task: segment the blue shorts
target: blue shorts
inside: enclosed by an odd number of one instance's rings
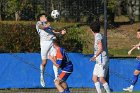
[[[66,81],[68,77],[69,77],[71,73],[62,72],[59,76],[59,79],[62,81]]]
[[[136,70],[140,71],[140,63],[139,61],[137,67],[136,65]]]

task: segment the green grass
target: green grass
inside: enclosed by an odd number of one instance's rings
[[[47,89],[43,88],[45,89],[2,89],[1,88],[0,93],[57,93],[59,92],[55,89]],[[71,93],[97,93],[95,89],[91,88],[72,88],[70,89]],[[111,92],[114,93],[129,93],[127,92]],[[134,92],[130,92],[133,93],[140,93],[140,91],[136,91]],[[104,91],[103,89],[103,93],[107,93]]]
[[[128,92],[111,92],[114,93],[130,93]],[[138,92],[130,92],[133,93],[140,93],[140,91],[136,91]]]

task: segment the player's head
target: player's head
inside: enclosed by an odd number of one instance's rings
[[[137,32],[137,38],[140,39],[140,29],[138,29]]]
[[[60,40],[56,39],[54,39],[53,42],[54,47],[60,47]]]
[[[46,14],[44,13],[40,14],[39,14],[37,18],[38,21],[41,21],[46,22],[47,21]]]
[[[91,30],[95,33],[99,33],[100,31],[100,23],[98,22],[94,22],[90,24],[90,26]]]

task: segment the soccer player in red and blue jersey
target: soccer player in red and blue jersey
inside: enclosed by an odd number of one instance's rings
[[[58,78],[54,81],[55,85],[60,93],[70,93],[68,86],[66,82],[67,79],[73,71],[73,65],[71,61],[69,60],[64,48],[60,47],[59,42],[58,40],[53,40],[53,45],[56,49],[57,51],[56,52],[56,56],[52,57],[54,56],[49,56],[50,60],[52,61],[54,65],[61,69],[62,72],[59,74]]]

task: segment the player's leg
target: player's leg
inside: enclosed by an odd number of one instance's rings
[[[138,77],[140,73],[140,71],[139,70],[135,70],[134,73],[130,87],[124,88],[122,89],[125,91],[132,92],[135,85],[138,79]]]
[[[138,79],[138,78],[140,71],[139,70],[135,70],[133,76],[130,88],[133,90],[134,87]]]
[[[65,93],[70,93],[69,87],[68,86],[66,82],[64,80],[61,84],[61,85],[65,91]]]
[[[125,91],[132,92],[135,85],[138,79],[138,77],[140,73],[140,62],[137,66],[135,71],[134,72],[132,80],[130,87],[124,88],[122,89]]]
[[[54,82],[57,89],[60,93],[65,93],[65,91],[63,87],[62,88],[61,83],[59,79],[56,79]]]
[[[66,81],[70,75],[72,73],[65,73],[64,71],[65,75],[64,76],[60,76],[58,77],[62,80],[60,81],[64,81],[61,83],[61,85],[65,91],[66,93],[70,93],[70,91],[67,83],[66,82]],[[63,73],[63,72],[62,71],[62,73]]]
[[[57,79],[58,75],[58,66],[57,68],[54,64],[53,67],[55,77],[55,81]]]
[[[41,56],[42,62],[40,66],[40,73],[41,77],[40,75],[40,80],[42,87],[45,87],[44,75],[44,71],[47,63],[48,55],[47,57],[48,53],[48,52],[52,46],[52,42],[48,41],[43,41],[45,42],[41,42]]]
[[[56,57],[56,53],[57,51],[52,45],[51,49],[50,49],[48,54],[54,57],[55,55]],[[57,68],[54,64],[53,67],[53,69],[55,77],[56,80],[58,76],[58,66]]]
[[[94,70],[93,71],[93,75],[92,79],[95,85],[95,87],[97,91],[97,93],[102,93],[100,86],[100,84],[98,80],[98,64],[95,64]]]
[[[106,64],[106,66],[100,65],[99,64],[98,71],[100,79],[100,81],[103,85],[103,86],[107,93],[110,93],[110,89],[108,83],[106,82],[104,77],[106,76],[107,68],[108,68]]]
[[[41,51],[42,62],[40,66],[40,82],[42,86],[42,87],[46,87],[45,86],[44,73],[44,71],[47,61],[46,57],[43,55],[42,56],[43,53]]]
[[[56,88],[60,91],[58,92],[64,91],[66,93],[70,93],[70,91],[66,82],[67,78],[69,77],[71,73],[69,73],[63,72],[59,75],[58,80],[62,82],[58,83],[61,85],[58,86],[57,84],[58,87]]]
[[[107,93],[110,93],[110,89],[108,84],[105,80],[104,77],[100,77],[100,81],[103,85],[103,86]]]

